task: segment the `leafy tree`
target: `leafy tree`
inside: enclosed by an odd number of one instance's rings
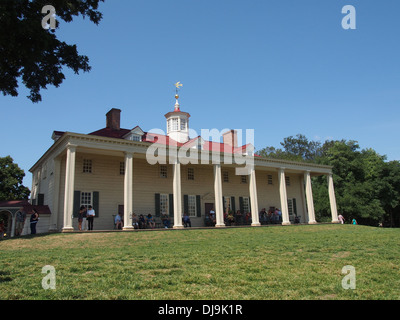
[[[338,211],[344,215],[348,220],[354,218],[360,223],[376,225],[383,219],[384,211],[379,196],[379,178],[381,174],[381,169],[384,163],[385,157],[381,156],[371,149],[359,151],[359,144],[355,141],[343,141],[329,142],[329,147],[325,149],[325,154],[318,159],[318,163],[325,164],[333,166],[332,172],[335,183],[335,189]],[[316,196],[317,201],[315,208],[320,217],[327,215],[331,215],[329,204],[318,199],[326,189],[326,180],[320,177],[314,179],[313,190]]]
[[[22,185],[23,179],[25,175],[24,170],[20,169],[18,165],[14,163],[12,158],[9,156],[5,157],[0,157],[0,201],[29,199],[28,198],[30,194],[30,190],[26,187]]]
[[[319,155],[321,149],[321,143],[317,141],[309,141],[305,136],[301,134],[297,134],[295,137],[291,136],[283,139],[285,140],[279,144],[283,147],[277,149],[273,147],[267,147],[257,152],[258,155],[277,159],[283,159],[297,161],[314,161]]]
[[[308,140],[304,135],[298,134],[284,139],[281,143],[282,148],[267,147],[256,153],[262,156],[281,159],[311,162],[332,166],[333,177],[338,211],[344,215],[348,221],[354,218],[361,224],[376,225],[381,222],[386,221],[389,226],[400,225],[400,161],[386,162],[386,156],[380,155],[371,148],[360,150],[358,142],[351,140],[347,141],[328,140],[323,143]],[[327,180],[325,176],[312,177],[314,205],[317,221],[330,219],[331,215]]]
[[[384,164],[381,172],[380,183],[379,196],[381,200],[382,205],[385,211],[384,222],[386,222],[386,225],[393,227],[394,226],[400,227],[400,161],[391,161]]]
[[[42,8],[49,4],[49,0],[0,0],[0,91],[5,95],[18,96],[18,80],[22,78],[22,82],[30,91],[29,99],[35,103],[41,101],[40,89],[46,89],[48,84],[57,87],[66,79],[62,71],[63,66],[70,68],[77,74],[81,71],[86,72],[90,71],[89,60],[87,56],[79,55],[76,45],[70,45],[57,39],[54,31],[43,29],[41,22],[45,15],[42,12]],[[105,0],[52,0],[51,4],[56,10],[56,18],[70,23],[76,16],[88,17],[93,23],[98,24],[102,18],[102,14],[97,10],[99,2]]]

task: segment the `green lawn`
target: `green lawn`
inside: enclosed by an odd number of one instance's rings
[[[400,299],[400,229],[387,229],[362,226],[325,224],[321,225],[282,226],[214,229],[169,230],[163,231],[57,234],[53,234],[0,241],[0,299],[169,299],[176,300],[197,299],[216,300],[220,299],[251,300],[284,299]],[[46,290],[42,289],[42,268],[46,265],[53,265],[56,271],[56,290]],[[342,268],[347,265],[355,266],[356,273],[356,290],[346,290],[342,288]]]

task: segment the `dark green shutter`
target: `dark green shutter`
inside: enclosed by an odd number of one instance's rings
[[[99,192],[95,191],[93,193],[93,208],[95,211],[95,217],[99,217]]]
[[[296,217],[297,215],[297,211],[296,200],[294,197],[292,200],[293,210],[294,213]]]
[[[251,199],[249,196],[248,200],[249,198],[249,212],[252,212],[251,207]]]
[[[231,207],[232,213],[236,213],[235,201],[235,197],[233,195],[231,198]]]
[[[243,197],[239,197],[239,202],[240,212],[243,214],[247,214],[244,212]]]
[[[77,218],[79,213],[80,207],[80,191],[74,191],[73,206],[73,217],[76,218]]]
[[[155,216],[158,217],[160,216],[160,194],[156,193],[155,196]]]
[[[44,204],[44,196],[46,196],[42,193],[39,193],[38,196],[38,204],[39,206],[43,206]]]
[[[169,194],[169,216],[172,217],[174,216],[174,205],[173,194]]]
[[[200,195],[196,195],[196,205],[197,217],[201,217],[202,216],[201,211],[201,199]]]
[[[223,195],[222,199],[223,207],[223,213],[227,212],[226,211],[225,202],[225,198]]]
[[[188,195],[184,195],[184,201],[183,214],[185,214],[185,213],[189,215],[188,208]]]

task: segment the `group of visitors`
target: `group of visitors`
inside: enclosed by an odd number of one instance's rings
[[[264,207],[259,213],[259,222],[262,224],[277,224],[282,223],[282,213],[280,209],[278,208],[270,208],[268,211],[268,213]]]
[[[345,220],[346,220],[341,213],[340,215],[339,213],[338,218],[339,222],[342,224],[344,224]],[[353,218],[351,224],[356,225],[358,224],[355,218]]]
[[[146,217],[142,214],[141,213],[138,217],[135,213],[132,213],[132,225],[134,228],[135,229],[145,229],[148,227],[152,229],[154,229],[156,225],[155,220],[151,214],[149,213]]]
[[[89,207],[81,206],[78,215],[78,227],[79,231],[82,231],[93,230],[94,219],[95,215],[95,211],[91,205],[87,206]]]
[[[224,213],[224,221],[225,225],[229,226],[238,225],[251,224],[251,212],[244,214],[239,210],[237,210],[235,214],[230,210],[228,210],[228,211]],[[216,222],[216,215],[214,210],[212,209],[205,217],[205,225],[208,226],[215,226]]]
[[[93,223],[95,215],[95,211],[92,206],[81,206],[78,215],[78,227],[80,231],[93,230]],[[250,211],[244,215],[239,209],[234,213],[230,210],[224,214],[224,221],[225,225],[230,226],[236,225],[251,224],[252,220]],[[277,224],[282,222],[282,213],[279,208],[270,208],[268,213],[264,207],[259,213],[259,220],[261,224]],[[144,217],[143,213],[138,216],[134,213],[132,213],[132,226],[136,229],[144,229],[149,228],[153,229],[157,226],[154,217],[150,213]],[[21,211],[17,213],[16,223],[16,236],[20,235],[27,215]],[[30,219],[31,233],[36,234],[36,225],[39,219],[39,215],[34,208]],[[206,226],[214,226],[216,223],[216,215],[214,210],[210,210],[209,214],[205,218],[205,222]],[[171,221],[169,216],[163,211],[161,218],[162,226],[167,229],[171,227]],[[120,212],[115,218],[114,222],[116,229],[122,229],[124,224],[123,218]],[[191,227],[191,222],[188,214],[184,213],[182,220],[184,227]],[[338,219],[341,224],[344,224],[345,219],[342,214],[338,214]],[[4,232],[4,222],[0,222],[0,238]],[[352,218],[352,224],[356,225],[357,221]],[[299,221],[294,222],[299,223]]]
[[[144,229],[149,228],[154,229],[156,226],[155,218],[149,213],[146,217],[142,214],[140,214],[138,218],[134,212],[132,215],[132,224],[135,229]],[[170,218],[167,213],[163,212],[161,216],[161,218],[162,226],[167,229],[172,227],[171,226],[171,222]],[[190,217],[185,213],[182,219],[182,221],[185,227],[191,227],[191,224]]]
[[[251,224],[251,214],[252,213],[248,212],[244,215],[240,210],[237,210],[235,214],[233,211],[229,210],[229,211],[224,213],[224,221],[225,225],[229,226],[238,225]]]

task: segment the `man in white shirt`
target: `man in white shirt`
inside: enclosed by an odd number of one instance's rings
[[[88,230],[93,230],[93,222],[95,214],[95,211],[92,206],[90,206],[88,207],[87,216],[88,226]]]

